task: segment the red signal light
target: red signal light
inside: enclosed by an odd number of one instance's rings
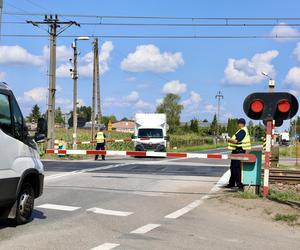
[[[262,112],[262,111],[264,107],[264,103],[260,100],[255,100],[251,103],[250,107],[253,112],[258,113]]]
[[[286,100],[282,99],[284,100],[280,100],[277,105],[279,111],[283,113],[285,113],[289,111],[290,111],[291,107],[291,103],[287,100]]]

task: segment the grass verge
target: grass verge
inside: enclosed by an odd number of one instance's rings
[[[274,190],[270,190],[268,199],[269,198],[271,200],[281,202],[296,202],[296,203],[300,202],[300,195],[294,191],[288,190],[290,191],[281,192],[283,191],[279,192]]]
[[[274,217],[273,219],[276,221],[282,221],[286,222],[291,225],[292,224],[296,222],[299,216],[296,214],[283,214],[277,213]]]
[[[234,197],[244,199],[256,199],[261,198],[261,196],[256,194],[252,192],[248,192],[246,191],[244,192],[238,192],[234,194]]]
[[[216,145],[212,144],[206,144],[194,146],[188,146],[178,147],[175,149],[170,149],[171,152],[194,152],[208,150],[212,149],[216,149],[226,147],[226,144],[222,144],[224,143]]]

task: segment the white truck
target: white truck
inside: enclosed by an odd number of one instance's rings
[[[47,126],[44,119],[39,120],[37,131],[35,137],[31,137],[28,132],[24,119],[16,99],[7,84],[0,82],[0,157],[1,161],[0,166],[0,218],[11,218],[17,224],[23,224],[31,220],[34,204],[34,199],[38,197],[42,194],[43,190],[44,170],[39,155],[36,142],[41,141],[45,139]]]
[[[285,131],[283,132],[281,132],[280,135],[279,139],[280,141],[280,145],[287,146],[289,145],[290,141],[290,137],[289,132]]]
[[[168,138],[167,133],[168,128],[166,114],[152,113],[136,113],[135,117],[134,146],[136,151],[148,151],[165,152],[167,147],[167,142]]]

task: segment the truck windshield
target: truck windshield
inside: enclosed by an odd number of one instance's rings
[[[163,138],[163,130],[161,129],[139,129],[138,132],[138,137],[141,138]]]

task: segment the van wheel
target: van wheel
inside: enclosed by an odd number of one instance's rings
[[[18,196],[16,215],[15,221],[17,225],[24,224],[30,221],[32,214],[34,206],[34,190],[31,184],[29,183],[24,183]]]

